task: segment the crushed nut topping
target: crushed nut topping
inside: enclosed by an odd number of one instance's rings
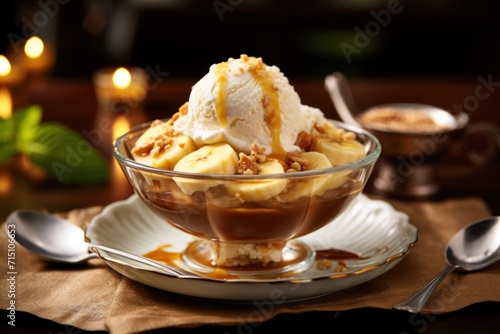
[[[325,134],[326,132],[325,128],[324,127],[317,124],[315,124],[314,129],[316,131],[320,134]]]
[[[344,261],[340,260],[339,262],[338,260],[338,265],[335,269],[334,272],[346,272],[347,270],[347,265]]]
[[[239,159],[238,167],[236,172],[237,174],[246,175],[254,175],[258,174],[259,170],[257,165],[253,159],[252,160],[250,156],[245,155],[244,153],[240,153],[239,155],[240,161]]]
[[[178,112],[174,113],[172,117],[167,121],[167,124],[172,125],[174,124],[176,120],[185,115],[188,113],[188,102],[185,102],[180,108],[179,106]]]
[[[148,155],[150,151],[154,148],[155,143],[151,142],[149,142],[144,145],[140,146],[137,146],[132,149],[132,153],[139,156],[143,156]]]
[[[266,159],[266,155],[264,154],[266,149],[265,147],[254,143],[251,148],[251,152],[249,156],[243,153],[238,154],[240,158],[236,174],[249,175],[254,175],[259,174],[259,169],[256,163],[263,163]]]
[[[300,172],[301,170],[301,165],[297,162],[293,162],[290,166],[290,168],[286,170],[286,173],[295,172]]]
[[[162,152],[170,147],[173,141],[173,137],[177,135],[176,131],[167,123],[165,123],[161,120],[156,120],[151,123],[150,128],[152,128],[160,126],[164,127],[163,131],[159,132],[155,136],[151,136],[150,140],[145,143],[141,145],[137,145],[132,149],[132,153],[139,156],[148,156],[146,155],[157,156]]]
[[[250,157],[251,157],[253,161],[261,163],[265,161],[266,159],[265,150],[267,149],[264,147],[254,143],[251,147],[251,152]]]
[[[317,262],[317,269],[322,270],[330,269],[332,265],[331,261],[327,259],[322,259]]]
[[[308,166],[309,162],[304,156],[298,153],[296,153],[290,152],[292,153],[287,153],[285,157],[285,163],[291,168],[287,172],[295,171],[299,171],[306,170]]]
[[[335,136],[338,138],[342,138],[344,136],[345,132],[345,130],[343,129],[337,129],[335,133]]]
[[[352,132],[346,132],[342,137],[342,141],[350,141],[355,139],[355,134]]]
[[[333,140],[340,142],[346,142],[350,141],[355,140],[356,136],[354,132],[350,131],[347,131],[343,129],[337,128],[333,125],[329,125],[332,127],[336,130],[334,131],[327,131],[326,127],[328,127],[328,125],[322,124],[323,125],[316,124],[313,129],[311,135],[311,140],[314,141],[314,139],[328,137]]]
[[[308,151],[311,145],[313,140],[313,136],[309,133],[305,131],[301,131],[298,135],[296,140],[295,145],[299,147],[300,149],[304,151]]]

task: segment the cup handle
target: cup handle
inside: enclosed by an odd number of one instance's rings
[[[467,124],[459,139],[459,145],[455,145],[455,151],[453,155],[464,157],[465,155],[468,161],[476,165],[485,165],[490,163],[497,159],[500,154],[500,129],[496,124],[489,122],[475,122]]]

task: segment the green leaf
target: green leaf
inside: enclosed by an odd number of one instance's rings
[[[21,150],[33,163],[43,169],[50,177],[55,179],[64,184],[75,184],[82,185],[100,183],[106,181],[108,177],[108,171],[107,164],[96,149],[84,137],[64,126],[56,123],[43,123],[38,126],[34,135],[29,144],[27,142],[22,145]]]
[[[13,117],[15,129],[15,137],[16,145],[17,149],[22,150],[23,145],[28,145],[33,139],[37,132],[38,127],[41,121],[42,115],[42,110],[40,106],[36,105],[31,105],[29,106],[23,107],[16,109]]]
[[[0,164],[8,162],[12,156],[16,153],[15,136],[15,127],[14,122],[11,118],[7,119],[0,118]]]
[[[35,135],[39,124],[41,120],[42,113],[41,108],[37,105],[33,105],[16,109],[12,117],[7,119],[0,118],[0,163],[5,163],[9,161],[11,157],[15,155],[24,145],[29,145],[32,139]]]

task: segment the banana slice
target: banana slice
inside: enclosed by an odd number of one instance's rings
[[[318,152],[322,153],[327,156],[327,157],[333,166],[337,166],[347,164],[359,160],[365,156],[365,149],[363,145],[359,142],[355,140],[341,141],[327,137],[322,137],[313,140],[313,143],[311,149]]]
[[[191,137],[185,135],[181,135],[172,138],[172,143],[169,144],[169,148],[165,150],[163,154],[161,154],[157,157],[152,159],[152,166],[158,168],[162,168],[172,170],[179,160],[190,153],[196,150],[195,144]]]
[[[238,155],[230,145],[225,143],[206,145],[195,151],[188,154],[178,161],[173,170],[177,171],[201,174],[208,174],[227,175],[234,174],[238,166]],[[199,180],[177,177],[173,177],[174,180],[184,193],[189,195],[197,191],[203,191],[209,188],[219,185],[221,181]]]
[[[302,179],[299,179],[289,182],[287,189],[279,195],[279,200],[286,202],[292,202],[302,197],[309,197],[317,195],[322,195],[325,191],[331,187],[331,177],[330,173],[325,175],[321,175],[314,177],[310,177]],[[326,155],[316,152],[310,151],[312,152],[301,152],[300,155],[304,157],[308,162],[307,166],[305,170],[315,170],[333,167]]]
[[[137,141],[132,151],[135,160],[139,162],[153,167],[172,170],[179,160],[196,149],[195,144],[191,137],[176,133],[173,127],[167,123],[159,121],[155,121],[141,136]]]
[[[340,187],[346,183],[349,179],[352,172],[351,170],[347,170],[343,171],[340,171],[335,173],[331,175],[330,181],[328,189],[336,189]]]
[[[239,197],[243,201],[256,202],[265,201],[274,197],[282,192],[287,186],[287,179],[273,179],[271,180],[257,180],[251,181],[231,182],[226,184],[227,189],[235,196]],[[256,164],[259,170],[259,174],[275,174],[284,173],[283,165],[277,160],[273,159],[268,159],[264,162]]]
[[[313,138],[313,142],[311,146],[311,150],[325,154],[331,162],[333,166],[337,166],[350,163],[362,159],[366,154],[365,149],[363,145],[355,139],[352,133],[350,135],[344,130],[329,122],[325,122],[320,126],[324,128],[324,132],[321,136]]]

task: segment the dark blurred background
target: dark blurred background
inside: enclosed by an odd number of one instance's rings
[[[291,0],[69,0],[3,0],[0,19],[2,27],[0,53],[6,53],[18,42],[32,33],[41,36],[56,50],[56,63],[50,74],[61,77],[89,77],[97,68],[109,65],[122,65],[158,68],[176,77],[199,77],[206,73],[210,64],[224,61],[229,57],[237,57],[242,53],[262,57],[267,64],[277,65],[290,78],[321,79],[332,71],[341,71],[350,76],[377,76],[476,77],[481,74],[498,73],[500,68],[500,7],[497,1],[437,0],[325,0],[295,1]]]

